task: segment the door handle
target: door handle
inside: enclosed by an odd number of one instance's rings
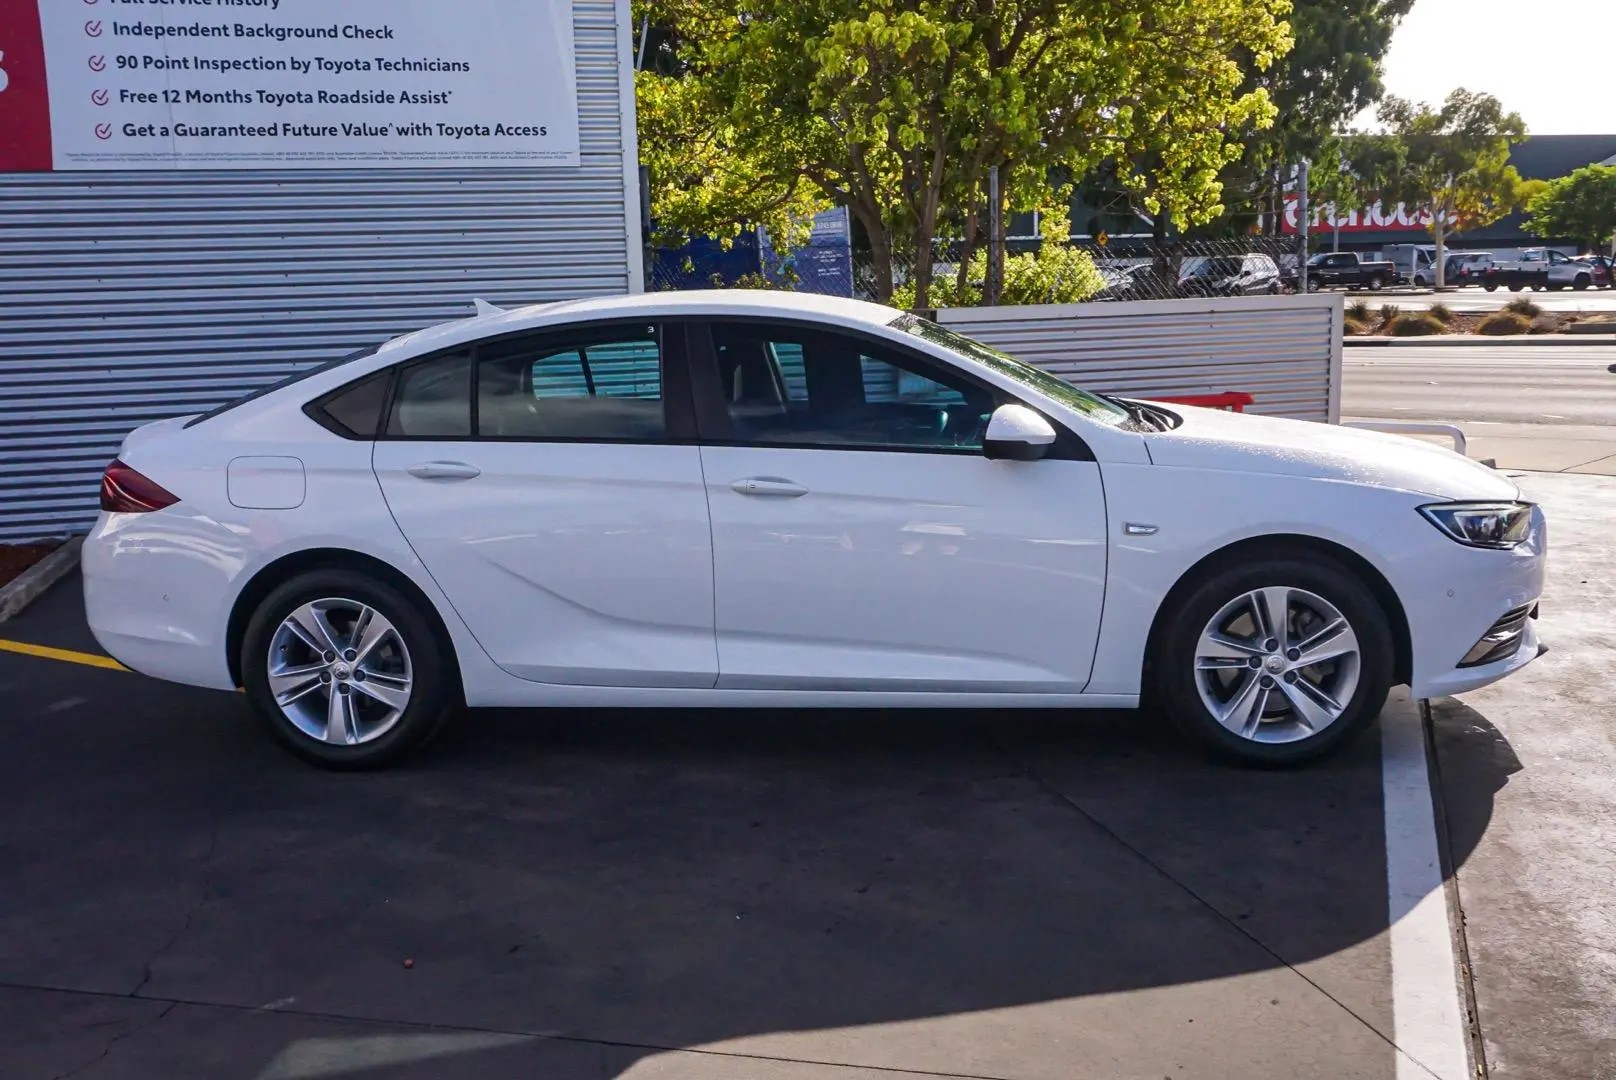
[[[410,467],[406,470],[410,475],[425,480],[470,480],[480,475],[481,469],[467,463],[438,461],[419,464]]]
[[[753,477],[732,482],[731,488],[742,495],[771,497],[794,498],[808,494],[808,488],[786,479],[775,477]]]

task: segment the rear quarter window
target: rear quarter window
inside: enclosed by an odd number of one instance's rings
[[[392,375],[391,369],[385,369],[359,380],[305,406],[305,413],[322,426],[345,438],[373,440],[379,433],[390,390]]]

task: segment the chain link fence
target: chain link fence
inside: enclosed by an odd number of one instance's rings
[[[1244,295],[1278,295],[1295,291],[1298,259],[1295,239],[1249,236],[1208,240],[1176,240],[1159,246],[1149,238],[1117,237],[1104,244],[1075,240],[1065,244],[1010,239],[999,301],[1003,304],[1097,302]],[[847,273],[800,278],[789,258],[765,267],[757,256],[724,259],[668,257],[667,252],[647,261],[647,289],[653,291],[717,288],[763,288],[787,291],[831,292],[906,307],[985,306],[987,253],[980,248],[966,261],[958,245],[941,243],[932,263],[932,286],[921,304],[913,254],[892,257],[888,290],[885,275],[867,250],[853,249]]]

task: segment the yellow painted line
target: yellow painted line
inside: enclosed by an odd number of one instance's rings
[[[110,657],[0,639],[0,652],[8,652],[45,659],[116,671],[130,671],[126,667]]]

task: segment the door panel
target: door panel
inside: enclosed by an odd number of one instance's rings
[[[713,537],[720,687],[859,690],[1079,692],[1090,677],[1105,583],[1106,522],[1097,464],[1054,458],[1028,463],[986,460],[980,444],[989,414],[1009,396],[927,357],[861,338],[762,322],[715,324],[691,354]]]
[[[713,528],[720,687],[880,690],[978,690],[1079,692],[1088,680],[1097,636],[1105,573],[1105,512],[1098,468],[1094,462],[1050,460],[1022,464],[967,455],[737,447],[703,447]],[[807,491],[787,496],[742,493],[739,482],[764,479]]]
[[[469,376],[452,367],[448,382],[404,369],[386,438],[376,443],[373,461],[389,507],[415,551],[484,649],[498,665],[519,678],[562,684],[711,688],[716,679],[711,538],[699,449],[661,441],[675,414],[664,412],[655,327],[560,340],[541,334],[479,347]],[[451,387],[471,397],[464,411],[445,403]],[[419,403],[405,399],[419,386]]]

